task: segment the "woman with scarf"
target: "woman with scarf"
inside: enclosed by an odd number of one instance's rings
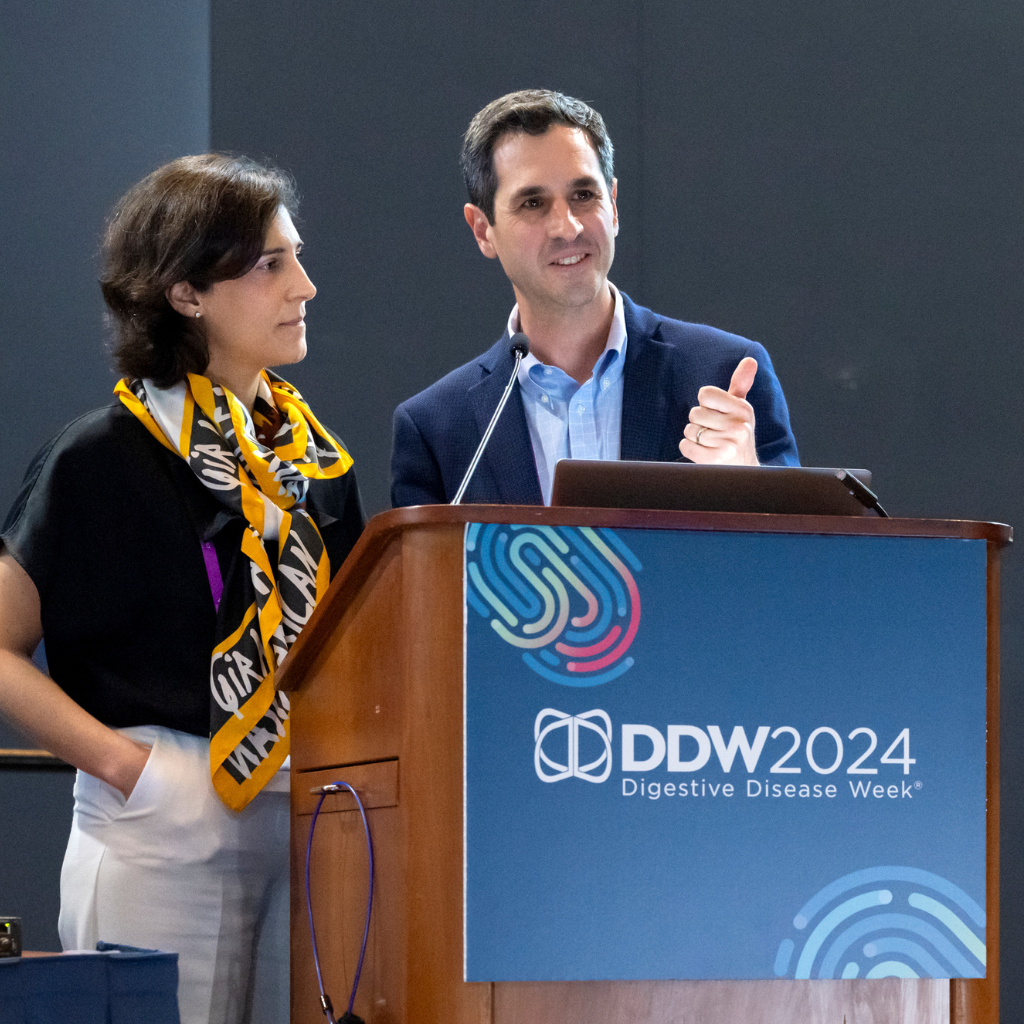
[[[116,331],[114,357],[122,373],[113,404],[76,419],[38,454],[0,536],[0,712],[43,747],[78,767],[72,829],[61,877],[60,935],[65,949],[94,949],[98,940],[178,952],[182,1024],[288,1021],[288,699],[275,688],[275,672],[362,529],[363,519],[351,458],[293,387],[265,367],[297,363],[306,353],[304,313],[316,290],[302,267],[293,188],[284,175],[247,160],[210,155],[182,158],[155,171],[120,200],[107,226],[102,288]],[[44,633],[51,678],[35,670],[30,657]]]

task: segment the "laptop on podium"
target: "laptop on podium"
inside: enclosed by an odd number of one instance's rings
[[[691,511],[856,516],[887,516],[870,488],[871,474],[868,470],[807,467],[780,467],[714,466],[686,463],[580,460],[560,460],[555,467],[551,506],[627,508]]]

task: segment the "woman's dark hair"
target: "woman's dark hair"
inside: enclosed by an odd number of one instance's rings
[[[210,358],[202,321],[189,319],[173,309],[164,293],[175,283],[185,281],[202,293],[216,282],[241,277],[258,262],[270,225],[281,206],[294,215],[298,204],[293,182],[282,172],[243,157],[207,154],[180,158],[157,169],[128,192],[114,208],[104,235],[101,286],[116,332],[112,353],[118,369],[127,376],[152,379],[158,387],[169,387],[185,379],[186,373],[204,373]]]
[[[531,135],[542,135],[554,124],[584,129],[588,135],[597,155],[602,173],[608,186],[612,184],[614,150],[601,115],[583,101],[549,90],[532,89],[510,93],[491,102],[474,116],[464,137],[460,163],[471,202],[482,210],[490,223],[494,224],[494,203],[498,182],[494,167],[493,151],[500,138],[507,133],[521,132]]]

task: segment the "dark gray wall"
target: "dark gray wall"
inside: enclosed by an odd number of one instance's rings
[[[385,508],[391,412],[394,406],[499,336],[513,297],[497,266],[480,257],[460,214],[464,196],[456,165],[460,134],[478,107],[509,89],[542,84],[589,99],[605,116],[616,145],[622,227],[613,279],[635,298],[670,315],[706,322],[764,341],[785,386],[804,463],[872,468],[884,504],[896,515],[988,518],[1024,525],[1024,483],[1018,472],[1024,425],[1015,374],[1021,283],[1024,13],[1018,4],[864,0],[855,5],[794,0],[769,5],[723,0],[387,4],[296,2],[289,7],[287,34],[266,32],[278,9],[268,0],[241,5],[213,0],[212,142],[215,146],[272,157],[296,173],[303,194],[309,270],[321,293],[309,308],[310,357],[289,374],[351,444],[370,509]],[[1024,950],[1019,914],[1024,808],[1016,779],[1022,766],[1022,581],[1016,555],[1008,554],[1004,572],[1003,1009],[1005,1020],[1024,1018],[1024,991],[1011,968]]]
[[[390,416],[395,404],[481,349],[501,332],[512,296],[498,266],[480,257],[462,220],[456,156],[464,124],[485,101],[513,88],[543,84],[582,96],[603,111],[616,144],[622,228],[613,279],[638,300],[669,314],[716,324],[766,342],[786,389],[805,464],[858,464],[873,469],[884,502],[897,514],[976,517],[1024,524],[1024,496],[1017,468],[1024,426],[1012,347],[1020,317],[1023,10],[1017,4],[863,0],[855,5],[788,0],[772,5],[712,0],[388,4],[213,0],[208,49],[206,0],[156,6],[101,0],[88,5],[20,1],[0,7],[0,139],[10,235],[0,257],[0,378],[6,386],[0,434],[0,505],[8,506],[27,460],[45,437],[74,414],[106,401],[113,378],[99,353],[101,311],[92,262],[104,210],[126,186],[164,159],[211,145],[275,159],[296,174],[303,194],[308,267],[321,292],[309,309],[310,357],[288,374],[352,447],[370,510],[386,506]],[[1012,553],[1004,574],[1003,1018],[1024,1018],[1024,991],[1011,969],[1024,947],[1019,915],[1024,808],[1016,781],[1021,766],[1022,578]],[[0,859],[0,897],[12,866]],[[66,806],[51,826],[66,829]]]
[[[58,951],[61,947],[57,931],[59,904],[59,876],[71,821],[73,775],[70,771],[0,770],[0,834],[5,838],[0,852],[0,916],[19,916],[22,920],[24,949]]]
[[[0,186],[5,216],[4,244],[0,246],[0,378],[3,390],[0,430],[0,514],[6,515],[31,455],[70,418],[109,401],[115,378],[103,354],[102,306],[94,260],[105,214],[119,195],[151,169],[184,152],[205,151],[209,146],[209,0],[179,0],[166,4],[140,4],[127,0],[11,2],[0,4]],[[26,948],[58,949],[56,879],[70,822],[72,775],[33,772],[0,773],[0,915],[22,916]],[[0,724],[0,747],[25,744]],[[97,481],[97,493],[112,497],[105,481]]]

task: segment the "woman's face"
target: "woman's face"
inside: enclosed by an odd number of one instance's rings
[[[218,282],[197,296],[200,315],[205,325],[210,357],[207,375],[226,382],[258,374],[262,368],[297,363],[306,355],[305,303],[316,295],[316,290],[299,261],[302,249],[302,242],[287,210],[281,208],[270,226],[262,253],[256,265],[242,277]]]

